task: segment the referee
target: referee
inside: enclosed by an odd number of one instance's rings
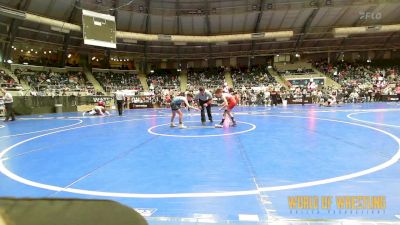
[[[199,89],[199,93],[195,96],[194,100],[199,102],[198,103],[198,104],[201,108],[201,121],[203,125],[204,125],[206,121],[205,114],[205,108],[207,111],[208,118],[210,122],[213,122],[211,111],[212,94],[208,91],[203,88],[205,87],[200,87]]]
[[[5,108],[6,114],[5,113],[5,118],[4,122],[8,122],[10,117],[11,117],[11,121],[15,121],[15,116],[13,108],[13,99],[12,95],[8,92],[6,92],[6,90],[2,88],[1,91],[2,92],[4,96],[3,96]]]
[[[115,98],[117,103],[117,105],[119,116],[122,116],[123,110],[123,105],[125,100],[125,96],[123,92],[119,90],[117,90],[115,94]]]

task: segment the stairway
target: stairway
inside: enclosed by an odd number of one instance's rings
[[[328,76],[327,76],[319,71],[315,68],[313,66],[312,70],[313,69],[315,73],[316,73],[321,77],[325,77],[325,82],[326,80],[325,85],[327,87],[332,87],[336,89],[342,88],[341,87],[341,85]]]
[[[103,88],[97,80],[93,75],[91,71],[89,69],[85,68],[84,69],[84,73],[87,80],[91,83],[92,83],[96,92],[96,93],[98,92],[102,92],[100,93],[106,94],[105,90]],[[106,93],[109,94],[111,93]]]
[[[187,90],[188,80],[187,70],[182,70],[179,76],[180,84],[180,88],[182,92],[183,92]]]
[[[232,78],[231,73],[227,71],[224,75],[225,75],[225,82],[227,83],[228,87],[232,87],[233,88],[234,86]]]
[[[283,87],[288,88],[287,81],[274,70],[271,68],[272,69],[268,69],[269,74],[274,77],[277,82],[283,86]]]
[[[0,69],[4,71],[7,75],[11,76],[17,83],[18,81],[18,77],[10,70],[4,66],[0,64]],[[19,82],[22,87],[25,91],[30,90],[30,86],[28,84],[24,79],[21,79],[20,82]]]
[[[147,82],[147,78],[145,74],[143,73],[138,73],[137,77],[138,77],[140,81],[144,91],[148,91],[149,89]]]

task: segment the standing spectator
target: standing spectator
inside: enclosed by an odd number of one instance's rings
[[[396,92],[398,100],[399,103],[400,99],[400,84],[398,84],[396,88]]]
[[[13,109],[13,98],[11,94],[4,89],[1,89],[2,94],[3,92],[4,98],[4,102],[6,113],[4,122],[5,122],[9,121],[10,115],[11,117],[11,121],[14,121],[15,119],[15,115]]]
[[[270,94],[271,96],[271,102],[272,100],[271,106],[277,106],[278,100],[278,92],[274,89],[273,89]]]
[[[119,90],[117,90],[115,94],[115,98],[117,102],[117,105],[119,116],[122,116],[123,110],[124,100],[125,102],[125,96],[123,92]]]
[[[212,95],[209,91],[204,89],[204,87],[200,87],[199,89],[199,93],[195,96],[195,101],[198,101],[198,103],[201,108],[201,120],[202,124],[205,124],[206,120],[205,115],[205,108],[206,108],[209,121],[212,122],[213,122],[211,111],[211,107]]]
[[[306,99],[307,97],[307,93],[308,93],[306,88],[303,88],[302,93],[302,106],[306,105],[305,104]]]

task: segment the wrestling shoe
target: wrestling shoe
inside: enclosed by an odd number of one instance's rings
[[[173,122],[172,124],[171,122],[170,127],[176,127],[176,126]]]
[[[179,124],[179,128],[182,129],[183,129],[188,127],[182,124]]]

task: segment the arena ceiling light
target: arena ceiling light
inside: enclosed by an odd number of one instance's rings
[[[288,40],[294,36],[294,32],[289,30],[287,31],[266,32],[254,33],[242,34],[220,35],[203,36],[183,35],[175,35],[153,34],[149,34],[130,32],[116,31],[116,37],[122,39],[125,43],[129,40],[136,41],[156,41],[173,42],[196,43],[216,43],[223,42],[242,41],[246,41],[266,39],[270,39],[278,41],[283,40]],[[82,32],[82,26],[62,21],[48,18],[41,16],[36,15],[26,12],[28,13],[22,13],[20,18],[32,22],[52,27],[53,30],[57,29],[59,31],[71,31]],[[11,17],[12,12],[5,15]],[[16,11],[14,15],[20,15]],[[24,17],[22,15],[26,15]]]
[[[400,24],[396,24],[394,25],[379,25],[369,26],[351,27],[335,28],[333,29],[333,33],[336,38],[344,37],[348,37],[349,35],[356,34],[376,33],[391,32],[396,32],[400,31]]]
[[[70,30],[62,28],[63,27],[59,27],[51,26],[50,29],[54,31],[63,33],[67,34],[70,33]]]
[[[174,42],[174,45],[179,46],[184,46],[188,44],[185,42]]]
[[[16,19],[20,19],[22,20],[26,18],[26,16],[25,12],[10,8],[3,6],[0,5],[0,15],[2,15]]]

